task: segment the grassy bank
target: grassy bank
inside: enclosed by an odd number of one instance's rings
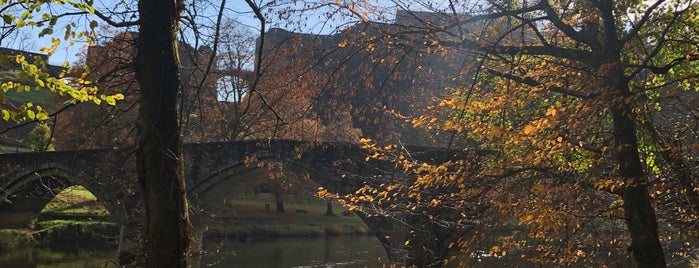
[[[69,215],[100,216],[108,216],[109,213],[105,207],[99,204],[97,198],[88,190],[85,187],[77,185],[78,186],[72,186],[65,189],[54,197],[52,201],[47,204],[41,212],[40,216],[54,215],[59,216],[63,214],[65,218]]]
[[[0,251],[3,251],[15,248],[24,248],[32,246],[36,244],[36,242],[32,235],[33,231],[28,229],[0,229]]]
[[[325,216],[327,201],[308,196],[284,196],[285,213],[276,213],[274,196],[270,194],[260,194],[258,195],[246,195],[227,201],[223,210],[212,220],[206,223],[208,228],[204,235],[219,237],[237,237],[241,239],[265,237],[307,237],[331,235],[365,235],[370,233],[368,227],[354,213],[344,213],[344,209],[336,203],[333,204],[333,211],[336,216]],[[37,245],[49,246],[57,243],[69,241],[113,241],[118,232],[118,228],[114,223],[106,222],[109,212],[100,204],[95,196],[82,186],[74,186],[66,189],[60,193],[42,210],[36,223],[25,229],[8,229],[0,230],[0,250]]]
[[[88,241],[105,241],[114,240],[114,236],[118,235],[118,230],[116,224],[105,221],[109,213],[105,207],[99,204],[97,198],[88,190],[82,186],[71,186],[56,195],[54,199],[46,205],[40,214],[37,222],[34,226],[34,236],[40,244],[52,244],[63,241],[73,241],[79,236],[81,240]]]
[[[233,236],[242,238],[255,237],[289,237],[335,235],[363,235],[371,233],[368,227],[354,213],[343,215],[344,209],[337,204],[333,204],[333,211],[336,216],[324,216],[326,209],[326,201],[312,197],[300,196],[284,196],[285,213],[276,212],[274,196],[270,194],[260,194],[258,195],[245,195],[227,202],[226,208],[212,221],[208,223],[208,230],[204,235],[213,236]],[[265,209],[267,204],[270,210]]]
[[[112,240],[119,233],[116,224],[104,221],[109,214],[103,205],[98,204],[96,197],[82,186],[73,186],[67,188],[56,196],[41,212],[36,222],[27,228],[19,229],[0,229],[0,250],[7,250],[15,248],[24,248],[38,245],[47,246],[66,241],[83,241],[106,242]]]

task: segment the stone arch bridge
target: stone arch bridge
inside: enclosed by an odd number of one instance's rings
[[[375,176],[400,176],[402,169],[386,161],[375,160],[365,161],[369,153],[356,144],[342,143],[321,143],[280,140],[270,141],[247,141],[195,144],[186,144],[183,151],[185,175],[189,198],[193,208],[192,219],[195,234],[203,234],[202,222],[220,209],[222,199],[232,199],[260,183],[260,174],[278,173],[294,178],[295,183],[307,184],[313,187],[321,186],[334,193],[343,194],[353,192]],[[137,182],[135,156],[133,148],[119,149],[103,149],[33,153],[0,154],[0,228],[15,228],[28,226],[54,195],[69,186],[79,184],[91,191],[110,212],[111,221],[134,230],[141,220],[139,190]],[[366,215],[358,213],[380,240],[394,261],[402,258],[405,233],[399,233],[390,221],[374,217],[367,219]],[[426,161],[444,161],[452,157],[443,148],[409,147],[411,154],[414,158]]]

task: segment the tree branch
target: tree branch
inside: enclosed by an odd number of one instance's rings
[[[651,14],[652,14],[655,9],[656,8],[666,0],[659,0],[650,6],[648,8],[644,13],[640,21],[635,25],[632,28],[625,37],[621,40],[622,44],[624,44],[634,38],[649,19]]]
[[[544,84],[533,79],[529,77],[525,78],[510,74],[499,72],[488,68],[487,72],[494,75],[508,79],[512,80],[519,83],[524,84],[535,87],[544,85]],[[569,89],[553,86],[548,86],[544,89],[551,91],[563,94],[580,98],[585,99],[590,99],[600,94],[590,94],[586,95]]]
[[[94,14],[102,20],[114,27],[123,27],[136,26],[140,23],[139,22],[138,20],[134,21],[129,21],[117,22],[113,20],[109,17],[97,10],[96,11],[95,9]]]
[[[572,27],[564,22],[553,9],[550,5],[547,0],[543,0],[538,3],[542,6],[542,10],[547,14],[547,18],[560,30],[567,36],[575,41],[586,44],[591,47],[600,47],[600,44],[594,39],[589,36],[577,31]]]
[[[38,122],[42,121],[43,120],[33,119],[35,120],[31,120],[25,121],[19,124],[5,128],[5,129],[0,131],[0,134],[3,134],[11,130],[15,129],[32,124]],[[68,104],[57,111],[48,115],[50,117],[54,117],[58,114],[71,107],[75,106],[78,103],[70,103]]]

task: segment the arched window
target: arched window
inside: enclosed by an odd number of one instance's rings
[[[229,76],[224,76],[218,79],[217,84],[217,97],[218,101],[227,102],[239,102],[244,99],[249,89],[248,83],[242,78],[238,76],[232,75],[227,75]]]

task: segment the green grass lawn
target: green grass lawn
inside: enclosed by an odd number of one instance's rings
[[[0,154],[5,153],[9,153],[28,152],[32,152],[32,150],[28,148],[19,147],[15,146],[10,146],[0,145]]]
[[[275,200],[273,194],[261,194],[257,195],[244,195],[226,202],[225,208],[217,213],[213,219],[207,223],[208,229],[206,234],[212,236],[269,237],[313,236],[332,235],[351,235],[368,234],[370,230],[357,215],[343,216],[344,208],[336,203],[332,204],[335,216],[325,216],[327,201],[309,196],[284,196],[285,213],[278,213],[275,209]],[[50,232],[64,230],[70,231],[107,228],[102,221],[109,213],[104,206],[99,204],[97,198],[84,187],[80,186],[70,186],[60,193],[42,210],[40,218],[44,218],[35,225],[37,232]],[[269,204],[269,210],[265,209],[265,204]]]
[[[47,204],[41,212],[43,214],[60,214],[83,215],[105,216],[110,214],[109,213],[106,208],[98,203],[97,198],[83,186],[78,185],[74,186],[70,186],[55,196],[53,200]]]
[[[258,236],[307,236],[330,235],[347,235],[368,234],[370,230],[357,215],[342,216],[344,208],[335,203],[333,205],[333,211],[336,216],[324,216],[326,209],[326,201],[312,197],[300,196],[284,196],[285,213],[276,212],[274,196],[270,194],[260,194],[258,195],[245,195],[229,201],[227,210],[217,214],[214,222],[210,224],[208,234],[215,236],[219,235]],[[269,212],[265,208],[265,203],[270,205]],[[297,209],[308,212],[297,212]]]
[[[23,79],[26,81],[20,81],[22,80],[17,71],[9,70],[0,71],[0,82],[10,81],[21,82],[31,87],[31,91],[22,91],[20,92],[16,89],[12,89],[5,93],[6,94],[6,98],[12,101],[22,103],[31,102],[35,104],[39,104],[43,106],[47,106],[51,104],[50,94],[49,90],[45,89],[38,89],[36,88],[33,80],[27,79]]]

